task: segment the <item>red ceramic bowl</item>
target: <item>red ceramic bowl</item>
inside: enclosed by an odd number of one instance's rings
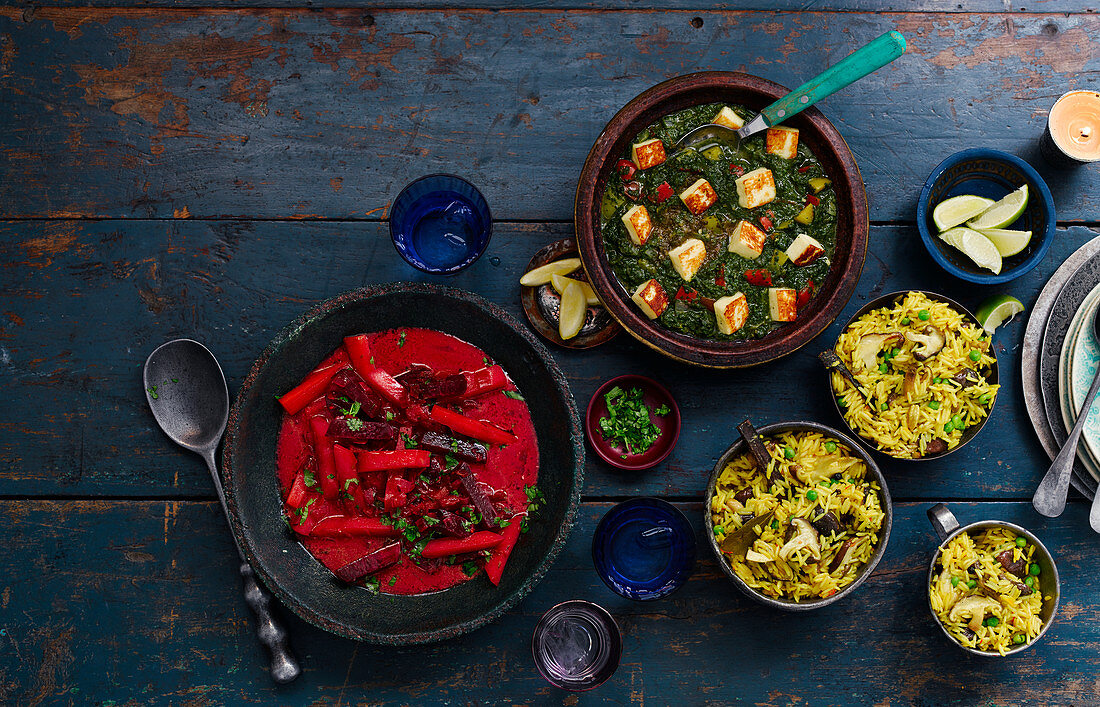
[[[641,470],[653,467],[668,457],[677,442],[681,426],[681,419],[679,407],[669,391],[657,382],[641,375],[623,375],[605,382],[591,398],[586,411],[585,430],[590,447],[607,463],[617,468],[627,470]],[[666,404],[670,411],[662,417],[651,413],[650,418],[661,431],[660,437],[643,453],[632,454],[605,439],[600,429],[599,420],[609,414],[604,395],[616,385],[624,389],[641,388],[643,392],[643,401],[652,411]]]
[[[869,229],[866,193],[858,168],[845,140],[820,111],[811,107],[783,123],[800,130],[800,140],[810,147],[831,179],[838,203],[836,247],[830,271],[819,292],[795,322],[779,328],[761,339],[741,342],[723,342],[694,338],[666,329],[644,317],[607,262],[600,230],[600,197],[620,155],[641,130],[663,116],[696,105],[722,101],[741,104],[758,111],[789,92],[785,87],[767,80],[738,72],[704,72],[678,77],[652,87],[631,101],[609,122],[592,147],[580,175],[575,202],[575,228],[580,256],[589,281],[609,312],[632,336],[651,348],[684,363],[713,368],[737,368],[760,364],[793,352],[821,333],[839,314],[856,288],[866,254]]]

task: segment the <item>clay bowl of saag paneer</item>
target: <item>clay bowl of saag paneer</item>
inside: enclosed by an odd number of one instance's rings
[[[700,144],[694,149],[676,150],[676,140],[692,129],[711,122],[735,129],[789,91],[776,83],[737,72],[703,72],[675,78],[646,90],[618,112],[595,141],[583,167],[574,203],[578,248],[588,279],[610,314],[636,339],[673,359],[703,367],[736,368],[759,364],[791,353],[821,333],[843,309],[858,282],[868,243],[867,197],[856,162],[840,134],[818,109],[811,107],[778,126],[744,140],[735,148],[723,143]]]

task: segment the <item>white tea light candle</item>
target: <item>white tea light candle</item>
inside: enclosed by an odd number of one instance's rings
[[[1042,154],[1056,166],[1075,166],[1100,160],[1100,92],[1079,90],[1063,94],[1051,109],[1042,142]]]

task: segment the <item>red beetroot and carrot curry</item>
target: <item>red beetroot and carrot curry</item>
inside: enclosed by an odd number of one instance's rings
[[[285,411],[277,447],[277,470],[287,521],[310,553],[342,580],[391,594],[417,594],[448,589],[483,572],[498,585],[510,554],[542,498],[537,488],[538,451],[533,424],[525,401],[506,372],[477,347],[432,329],[406,328],[349,337],[295,388],[278,398]]]

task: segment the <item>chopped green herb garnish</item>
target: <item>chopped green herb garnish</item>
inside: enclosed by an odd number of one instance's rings
[[[154,385],[146,390],[149,392],[151,398],[155,400],[159,398],[157,391],[157,386]]]
[[[363,425],[363,421],[358,418],[354,417],[346,418],[346,423],[350,431],[357,431],[361,429]]]
[[[467,561],[462,564],[462,569],[465,574],[469,577],[473,576],[477,573],[479,568],[476,563],[471,561]]]
[[[487,357],[483,357],[482,359],[483,365],[488,366],[490,363],[489,359]]]
[[[648,450],[661,435],[661,431],[653,422],[650,416],[651,409],[643,401],[644,391],[640,388],[632,388],[628,392],[616,385],[604,395],[609,415],[598,420],[601,432],[606,440],[611,443],[620,443],[629,454],[640,454]]]
[[[353,477],[345,480],[344,485],[344,491],[348,491],[351,484],[355,483],[356,484],[360,483],[357,477]]]
[[[310,507],[317,501],[316,497],[309,499],[305,505],[295,510],[294,511],[297,516],[299,525],[305,522],[308,517]]]
[[[390,578],[390,579],[388,583],[389,586],[394,586],[397,580],[397,576],[395,575]]]
[[[390,421],[394,419],[394,415],[392,411],[386,411],[385,415],[386,421]]]
[[[458,465],[459,461],[453,454],[448,453],[444,455],[445,467],[448,470],[453,468]]]
[[[352,403],[351,403],[350,407],[341,411],[343,415],[350,417],[356,416],[359,412],[361,408],[361,403],[357,401]]]
[[[403,347],[405,344],[407,332],[403,330],[400,333],[398,343],[398,347]]]
[[[525,401],[525,398],[521,394],[516,391],[510,391],[506,390],[503,394],[507,397],[513,399],[521,401]]]
[[[304,483],[307,488],[317,488],[318,484],[314,470],[308,469],[303,470],[303,477]]]
[[[364,585],[367,590],[373,593],[378,593],[380,590],[380,581],[378,577],[373,576],[366,579]]]
[[[406,433],[401,433],[405,448],[408,449],[415,448],[418,444],[416,440],[411,437]]]

